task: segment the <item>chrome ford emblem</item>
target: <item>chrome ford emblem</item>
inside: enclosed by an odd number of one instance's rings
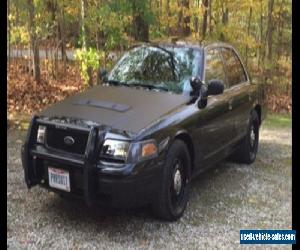
[[[66,136],[65,138],[64,136],[64,142],[66,145],[70,145],[69,146],[74,144],[75,142],[74,138],[70,136]]]

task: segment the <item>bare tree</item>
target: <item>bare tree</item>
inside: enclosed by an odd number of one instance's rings
[[[65,29],[65,25],[64,10],[64,4],[60,10],[59,15],[59,23],[58,21],[60,34],[61,44],[61,54],[64,66],[64,74],[66,70],[66,63],[67,59],[66,48]],[[62,3],[63,5],[63,2]]]
[[[189,0],[180,0],[179,3],[181,9],[180,10],[178,14],[178,34],[181,36],[189,36],[191,33],[190,24],[190,20],[191,18],[189,14],[185,15],[183,9],[186,8],[184,9],[189,9],[190,3],[189,5]]]
[[[286,3],[284,2],[286,1],[282,0],[280,4],[279,16],[278,27],[278,33],[277,50],[277,59],[279,59],[281,54],[282,54],[282,46],[283,36],[284,22],[283,5]]]
[[[224,26],[228,24],[229,20],[229,10],[227,6],[226,7],[226,2],[222,1],[222,7],[221,5],[222,9],[221,7],[222,13],[222,23]],[[220,39],[221,41],[225,41],[226,40],[225,36],[223,32],[221,32],[219,40]],[[224,6],[225,4],[225,8]]]
[[[136,41],[141,41],[148,42],[149,40],[149,25],[147,21],[145,20],[144,15],[144,10],[138,7],[138,0],[131,0],[132,2],[132,6],[133,20],[132,24],[133,28],[133,36]]]
[[[273,60],[272,59],[272,45],[273,29],[274,29],[273,24],[273,20],[272,16],[273,12],[274,0],[269,0],[268,7],[268,18],[267,35],[267,43],[268,51],[267,56],[269,61]]]
[[[262,56],[263,52],[263,2],[264,1],[260,0],[260,35],[259,40],[260,44],[258,50],[258,55],[259,53],[258,60],[258,67],[259,69],[260,65],[263,55]]]
[[[8,39],[7,43],[8,41],[8,57],[7,55],[8,62],[8,66],[10,66],[10,20],[8,17],[7,27]],[[8,0],[7,5],[7,15],[10,16],[10,0]]]
[[[170,15],[170,0],[166,0],[166,4],[165,9],[166,7],[166,13],[169,21]],[[167,30],[167,35],[171,34],[170,33],[170,29],[169,22],[167,22],[167,27],[166,32]]]
[[[252,10],[252,6],[250,6],[249,11],[248,25],[247,30],[247,34],[249,37],[250,33],[251,21],[253,9]],[[245,59],[245,63],[247,67],[248,64],[248,44],[246,44]]]
[[[40,71],[40,67],[39,48],[39,43],[38,38],[35,32],[35,19],[34,21],[35,10],[33,0],[27,0],[29,16],[28,27],[29,28],[30,40],[31,47],[33,51],[33,72],[34,78],[37,83],[40,83],[41,79]]]
[[[212,0],[209,0],[209,7],[208,11],[209,21],[209,34],[213,33],[212,32],[212,22],[211,24],[212,18]]]
[[[85,25],[86,11],[86,4],[87,6],[86,0],[81,0],[81,27],[82,43],[82,47],[85,51],[87,47],[86,40],[86,29]]]
[[[204,12],[202,27],[202,39],[205,39],[207,28],[208,10],[207,12],[208,6],[208,0],[203,0],[202,2],[204,6],[205,9]]]
[[[86,15],[87,1],[85,0],[81,0],[81,23],[82,41],[82,47],[86,52],[86,50],[89,45],[87,42],[86,35],[86,22],[85,24]],[[88,84],[89,86],[93,86],[93,71],[91,67],[90,66],[87,68],[88,80]]]

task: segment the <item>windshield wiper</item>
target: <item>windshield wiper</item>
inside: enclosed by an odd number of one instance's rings
[[[148,84],[136,83],[127,84],[130,86],[143,87],[153,90],[151,89],[156,89],[165,91],[169,91],[170,90],[166,87],[155,85]]]
[[[150,89],[157,89],[165,91],[169,91],[167,87],[160,86],[148,84],[136,83],[128,83],[117,80],[116,80],[110,79],[112,80],[108,80],[104,82],[117,86],[121,86],[132,87],[130,86],[137,87],[144,87]]]

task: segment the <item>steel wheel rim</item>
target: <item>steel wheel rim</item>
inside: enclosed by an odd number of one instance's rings
[[[170,186],[171,202],[172,208],[175,210],[180,210],[183,204],[185,194],[186,182],[187,181],[186,174],[184,170],[184,166],[182,161],[178,159],[176,159],[174,163],[174,168],[172,174],[171,184]]]
[[[256,137],[254,130],[254,126],[252,124],[251,128],[250,137],[250,144],[252,148],[254,148]]]
[[[252,124],[250,132],[250,155],[251,159],[255,158],[256,152],[257,152],[258,140],[258,126],[256,124]]]

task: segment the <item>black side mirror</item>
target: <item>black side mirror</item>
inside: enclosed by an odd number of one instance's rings
[[[100,69],[98,72],[97,77],[97,84],[101,84],[99,83],[103,82],[107,81],[108,71],[104,69]]]
[[[199,77],[192,77],[190,80],[190,84],[192,88],[192,90],[190,94],[190,96],[199,98],[197,97],[199,96],[202,85],[203,84]]]
[[[192,88],[192,90],[190,93],[190,95],[192,98],[190,102],[191,103],[192,103],[198,99],[200,96],[200,98],[197,104],[199,109],[201,109],[205,107],[207,103],[207,90],[205,86],[199,77],[192,77],[190,80],[190,84]]]
[[[208,82],[207,92],[207,96],[212,95],[218,95],[223,93],[224,91],[224,84],[222,80],[214,79],[213,79]]]

